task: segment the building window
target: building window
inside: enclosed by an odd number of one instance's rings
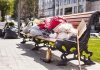
[[[66,3],[66,0],[64,0],[64,3]]]
[[[79,2],[84,2],[86,0],[79,0]]]
[[[77,0],[70,0],[70,4],[77,3]],[[69,3],[69,2],[68,1],[68,3]]]
[[[78,1],[81,2],[81,0]]]
[[[64,4],[67,4],[67,0],[64,0]]]
[[[64,0],[63,0],[60,1],[62,6],[64,4]]]
[[[67,4],[70,4],[70,0],[67,0]]]
[[[59,4],[59,0],[56,0],[56,5],[58,8]]]
[[[49,12],[49,16],[53,16],[53,10],[51,9],[47,12]]]
[[[60,15],[63,15],[63,9],[60,9]]]
[[[64,0],[65,4],[70,4],[70,0]]]
[[[79,5],[79,11],[78,9],[79,13],[83,12],[83,5]]]
[[[74,13],[77,13],[77,6],[74,6]]]
[[[68,7],[70,8],[65,8],[64,14],[67,15],[68,14],[72,14],[72,7]]]
[[[58,0],[58,3],[60,6],[63,5],[64,0]]]
[[[78,0],[73,0],[73,3],[76,3],[77,1]]]
[[[56,10],[56,15],[59,15],[59,9]]]

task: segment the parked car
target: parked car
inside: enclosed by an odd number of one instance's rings
[[[91,38],[92,37],[95,37],[100,38],[100,33],[90,33]]]

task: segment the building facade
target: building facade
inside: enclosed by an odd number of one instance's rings
[[[99,10],[100,12],[100,0],[87,0],[86,5],[86,11],[95,11]]]
[[[38,6],[39,4],[38,16],[41,17],[45,17],[54,16],[54,12],[55,8],[54,9],[55,5],[54,7],[55,3],[54,0],[39,0]]]
[[[56,1],[55,5],[56,3],[55,8],[55,14],[58,15],[64,15],[71,14],[79,12],[83,12],[85,11],[86,3],[86,1],[84,0],[54,0]],[[78,10],[79,8],[79,11]]]
[[[39,15],[37,16],[41,17],[39,16],[46,17],[55,16],[60,15],[64,15],[78,13],[92,11],[100,10],[100,0],[39,0],[39,10],[38,11]]]

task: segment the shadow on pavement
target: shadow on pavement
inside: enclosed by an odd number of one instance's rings
[[[58,62],[59,62],[60,57],[57,56],[53,54],[53,56],[52,55],[52,62],[50,63],[45,63],[40,60],[41,57],[43,57],[44,59],[46,51],[42,49],[39,49],[38,51],[34,51],[30,50],[33,49],[31,48],[35,46],[31,44],[17,44],[18,47],[17,48],[21,49],[26,52],[22,54],[21,55],[30,57],[34,59],[34,61],[44,66],[45,67],[49,70],[79,70],[78,67],[78,65],[76,65],[70,62],[68,62],[67,66],[56,66]],[[82,66],[82,70],[86,70],[85,66],[83,64]],[[55,57],[57,58],[53,58],[54,57]],[[59,58],[59,59],[55,59],[58,58]]]

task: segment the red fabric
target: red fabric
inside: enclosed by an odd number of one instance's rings
[[[66,20],[60,17],[54,17],[52,18],[51,18],[50,22],[46,22],[45,24],[48,30],[50,30],[54,28],[62,22],[62,21],[65,22]]]
[[[54,17],[50,19],[50,18],[44,20],[44,22],[43,22],[38,25],[40,29],[45,29],[46,27],[49,31],[50,30],[54,28],[62,22],[62,21],[65,22],[66,20],[60,17]]]
[[[50,23],[51,19],[45,19],[44,24],[45,22],[45,28],[47,28],[47,30],[50,26]]]
[[[38,25],[40,30],[43,29],[45,29],[45,23],[43,22],[39,24]]]

